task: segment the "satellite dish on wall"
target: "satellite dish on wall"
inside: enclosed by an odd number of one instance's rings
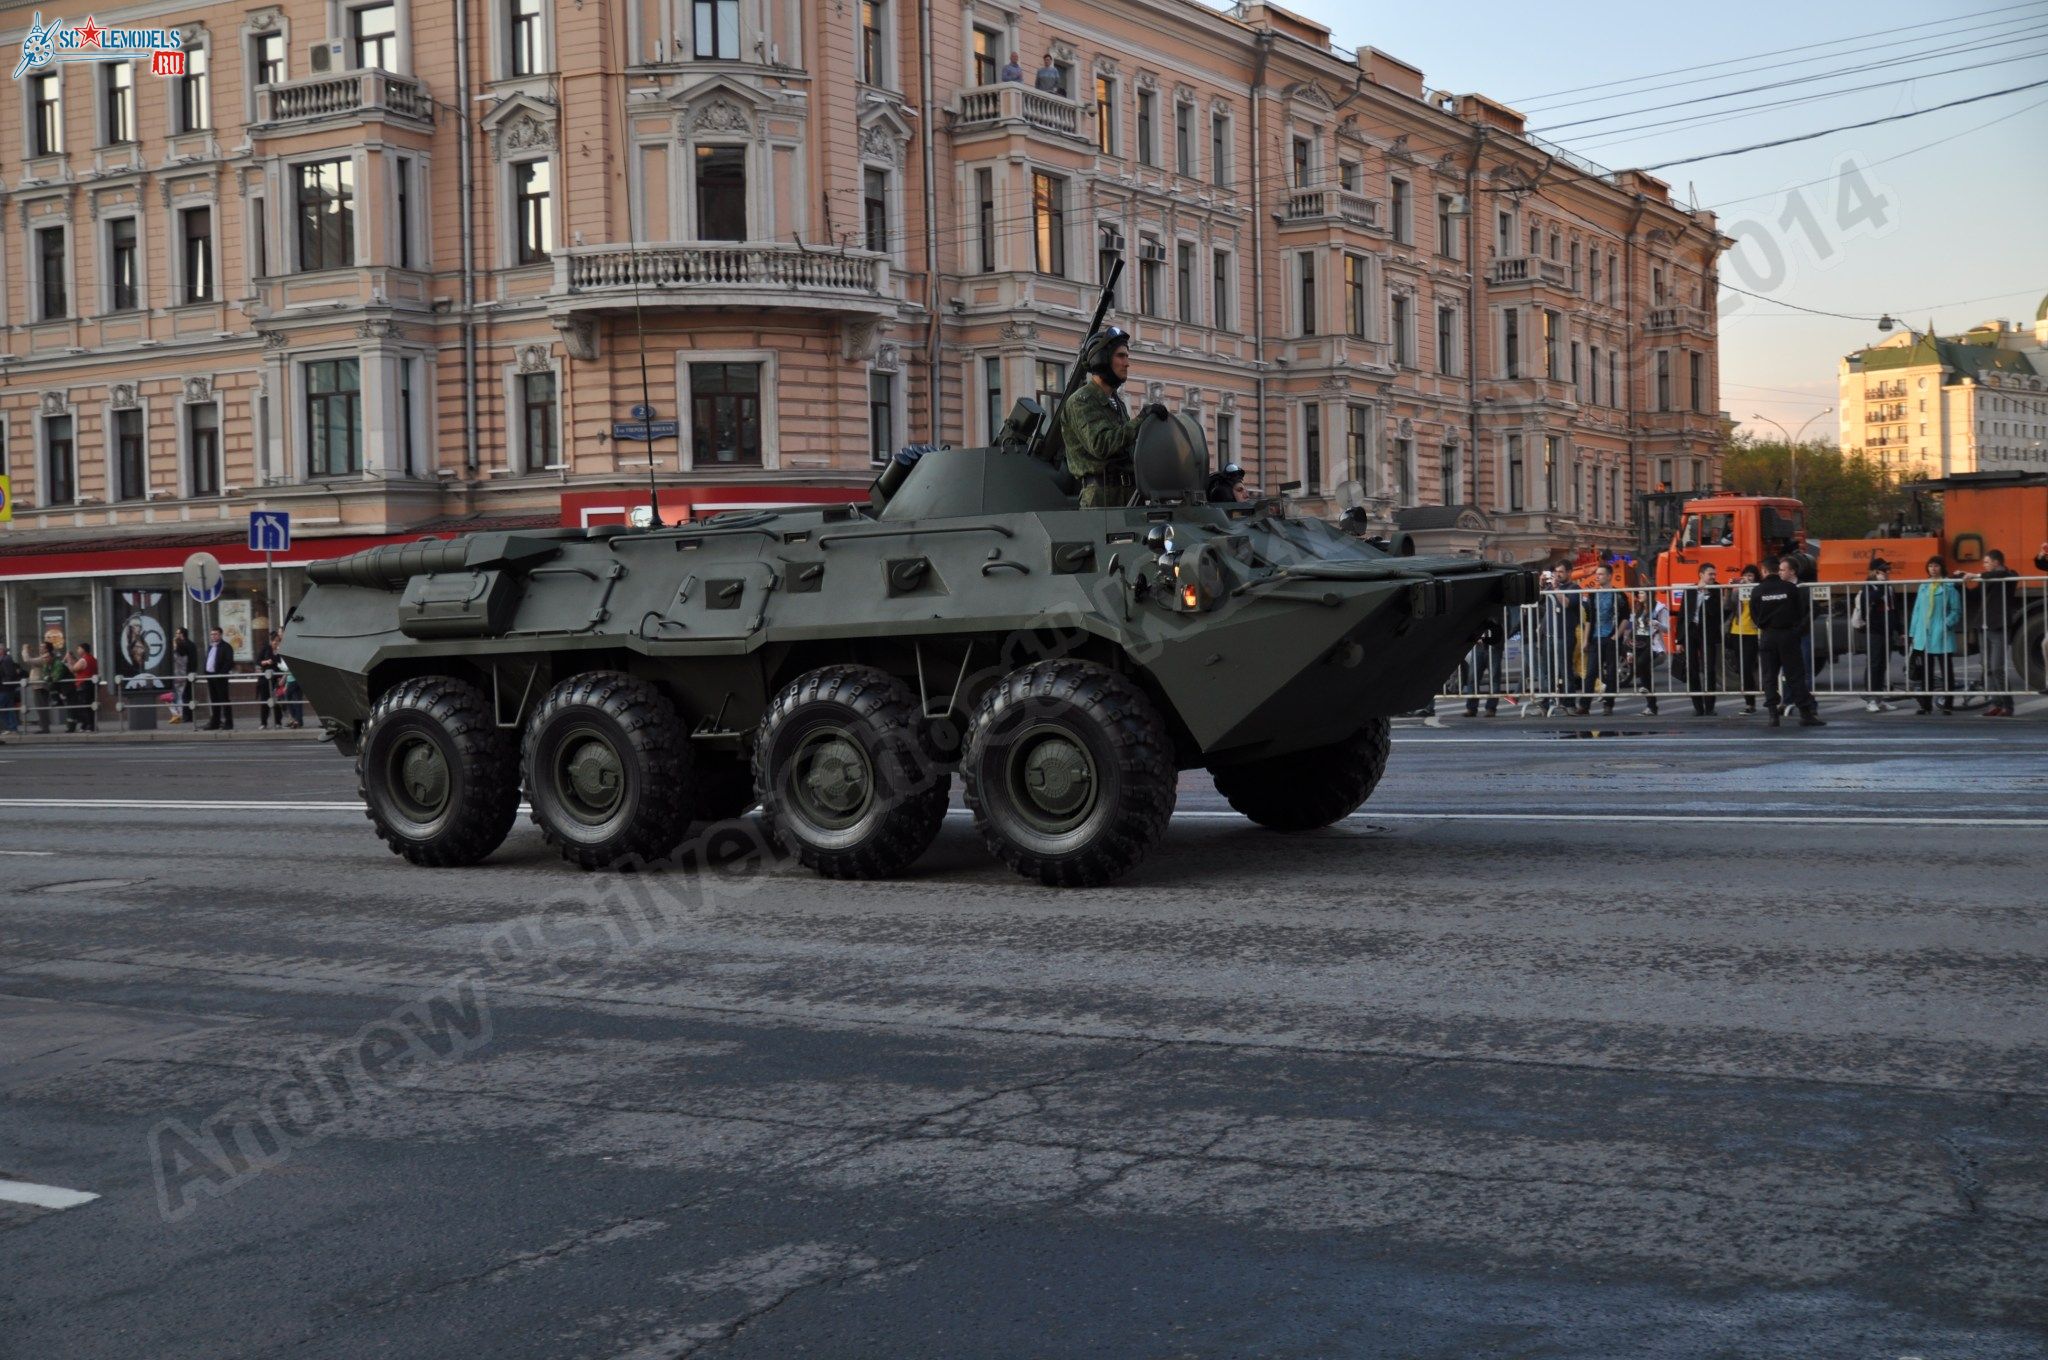
[[[1363,505],[1367,499],[1364,484],[1359,479],[1349,479],[1339,484],[1334,491],[1334,497],[1341,509],[1346,510],[1357,508]]]

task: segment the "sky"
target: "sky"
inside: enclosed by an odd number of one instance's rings
[[[1335,44],[1374,47],[1421,68],[1430,89],[1485,93],[1527,113],[1529,130],[1612,169],[1638,167],[1930,108],[1955,99],[2048,80],[2048,0],[1868,1],[1853,7],[1739,0],[1698,7],[1588,2],[1563,10],[1477,0],[1448,24],[1434,6],[1366,4],[1359,0],[1279,0],[1330,28]],[[1873,319],[1887,312],[1913,327],[1953,332],[1996,317],[2030,322],[2048,289],[2048,83],[2035,89],[1789,145],[1652,172],[1672,183],[1674,198],[1718,212],[1721,230],[1739,242],[1722,260],[1721,281],[1763,297],[1721,294],[1722,406],[1746,429],[1770,438],[1777,431],[1759,416],[1832,441],[1839,358],[1882,337]],[[1785,107],[1729,111],[1836,90],[1855,91]],[[1776,87],[1702,103],[1677,103],[1764,85]]]

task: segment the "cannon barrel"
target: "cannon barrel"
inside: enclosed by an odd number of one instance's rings
[[[427,541],[370,548],[342,558],[312,563],[307,566],[307,580],[312,584],[353,586],[368,589],[399,590],[414,576],[462,569],[466,562],[470,543],[460,539]]]

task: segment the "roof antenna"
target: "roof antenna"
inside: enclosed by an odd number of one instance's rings
[[[632,278],[634,311],[639,354],[640,383],[642,390],[641,414],[644,441],[647,447],[647,470],[649,494],[650,528],[666,528],[659,508],[652,432],[653,412],[647,364],[646,339],[641,294],[641,258],[638,253],[637,232],[629,178],[626,211],[629,240],[629,271]],[[630,122],[622,80],[620,90],[622,125]]]

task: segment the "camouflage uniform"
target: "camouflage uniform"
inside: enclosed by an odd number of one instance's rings
[[[1091,380],[1082,384],[1060,407],[1059,417],[1068,470],[1083,483],[1079,503],[1084,508],[1126,505],[1135,490],[1132,465],[1132,452],[1141,417],[1132,418],[1124,402],[1112,390]]]

